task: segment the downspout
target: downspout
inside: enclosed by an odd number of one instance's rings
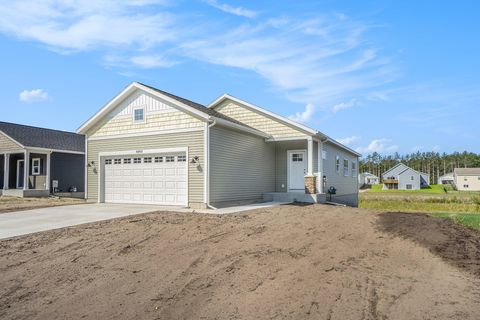
[[[207,207],[213,209],[218,209],[210,204],[210,128],[211,128],[216,125],[216,120],[212,120],[212,123],[207,126],[206,131],[207,129],[206,136],[207,136],[206,141],[207,156],[206,157],[206,166],[207,170],[206,179],[207,179],[206,184],[206,203]]]

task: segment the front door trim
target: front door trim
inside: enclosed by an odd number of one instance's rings
[[[23,177],[22,186],[20,186],[20,179],[19,181],[20,173],[20,163],[21,165],[22,161],[25,166],[24,159],[18,159],[17,162],[16,183],[16,187],[17,189],[24,188],[23,183],[24,185],[25,177]],[[23,170],[22,169],[24,175],[24,168]]]
[[[291,155],[293,153],[300,153],[300,152],[304,153],[304,156],[303,161],[306,162],[307,152],[307,150],[305,149],[297,149],[295,150],[287,150],[287,190],[288,192],[304,190],[303,188],[301,189],[291,189],[290,186],[290,177]],[[307,165],[305,165],[305,170],[307,170]]]

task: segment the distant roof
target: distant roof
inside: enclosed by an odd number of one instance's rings
[[[33,147],[51,149],[70,151],[83,152],[85,151],[85,139],[84,135],[64,131],[42,128],[5,122],[0,122],[0,131],[7,135],[11,138],[25,147]]]
[[[480,175],[480,168],[455,168],[454,170],[455,174],[460,175]]]

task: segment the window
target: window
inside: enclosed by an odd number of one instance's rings
[[[470,185],[466,184],[462,186],[465,188],[469,188],[469,186]]]
[[[299,153],[293,153],[292,156],[292,161],[295,162],[302,162],[303,160],[303,154]]]
[[[322,150],[322,159],[325,160],[327,159],[327,151],[326,150]]]
[[[186,162],[186,156],[181,155],[183,156],[178,156],[177,158],[177,162]]]
[[[33,158],[32,161],[32,175],[40,175],[41,171],[40,164],[41,163],[40,158]]]
[[[468,181],[468,180],[465,176],[464,181]]]
[[[112,163],[112,159],[106,159],[105,161],[105,165],[111,165]]]
[[[123,159],[114,159],[114,164],[121,164],[122,160]]]
[[[166,156],[165,158],[165,162],[173,162],[175,161],[175,157],[173,156]]]
[[[157,163],[162,163],[163,161],[163,157],[160,157],[158,156],[154,158],[154,162]]]
[[[407,190],[412,190],[412,185],[411,184],[407,184],[406,187]]]
[[[352,177],[356,177],[357,175],[357,164],[356,162],[352,162]],[[370,179],[367,180],[370,181]]]
[[[349,161],[348,159],[344,159],[343,162],[343,170],[344,176],[348,176],[349,174]]]
[[[152,163],[152,158],[150,157],[145,157],[143,160],[144,163]]]
[[[133,163],[136,164],[141,163],[141,158],[133,158]]]
[[[411,176],[411,181],[414,181],[414,176]]]
[[[131,164],[131,158],[124,158],[123,160],[123,164]]]
[[[133,109],[133,119],[135,123],[141,123],[145,121],[144,113],[144,109],[143,108]]]
[[[337,154],[336,159],[335,166],[336,164],[336,169],[337,175],[340,171],[340,158]]]

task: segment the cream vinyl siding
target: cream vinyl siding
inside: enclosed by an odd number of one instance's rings
[[[456,175],[456,177],[455,181],[457,189],[461,191],[480,191],[480,176],[476,175]],[[468,188],[464,187],[464,185],[468,185]],[[464,180],[466,179],[467,181]]]
[[[358,169],[358,157],[347,152],[328,142],[323,144],[323,148],[327,153],[327,158],[323,164],[324,171],[323,174],[327,176],[326,192],[331,185],[337,189],[337,196],[353,194],[358,194],[358,177],[351,174],[351,162],[354,161],[357,163],[357,171]],[[343,167],[343,160],[346,158],[349,162],[349,172],[348,176],[344,176]],[[337,174],[335,161],[337,154],[340,158],[340,170]]]
[[[11,151],[22,150],[22,147],[13,141],[8,137],[4,134],[0,132],[0,152]]]
[[[228,99],[214,109],[215,110],[226,115],[251,127],[264,132],[275,137],[300,137],[307,136],[302,132],[292,128],[272,118],[232,101]]]
[[[265,143],[263,138],[239,132],[223,127],[217,125],[210,129],[210,202],[213,204],[221,202],[235,201],[255,199],[261,199],[264,192],[273,192],[275,188],[275,147],[273,143]]]
[[[141,90],[136,90],[113,110],[96,124],[93,128],[88,131],[87,135],[92,137],[107,136],[112,136],[122,134],[149,132],[155,132],[165,130],[183,129],[192,128],[200,128],[204,126],[202,121],[182,111],[180,111],[168,103]],[[143,108],[144,110],[145,121],[138,123],[134,123],[133,118],[134,109]]]
[[[189,132],[167,134],[140,136],[122,138],[99,140],[88,140],[88,162],[94,161],[97,167],[99,166],[98,159],[99,152],[116,152],[137,150],[158,149],[167,148],[188,147],[188,191],[189,203],[204,203],[204,195],[203,191],[204,183],[204,131]],[[88,199],[98,199],[99,190],[98,179],[98,173],[94,173],[92,166],[88,168]],[[198,156],[200,160],[200,168],[190,162],[190,158]]]

